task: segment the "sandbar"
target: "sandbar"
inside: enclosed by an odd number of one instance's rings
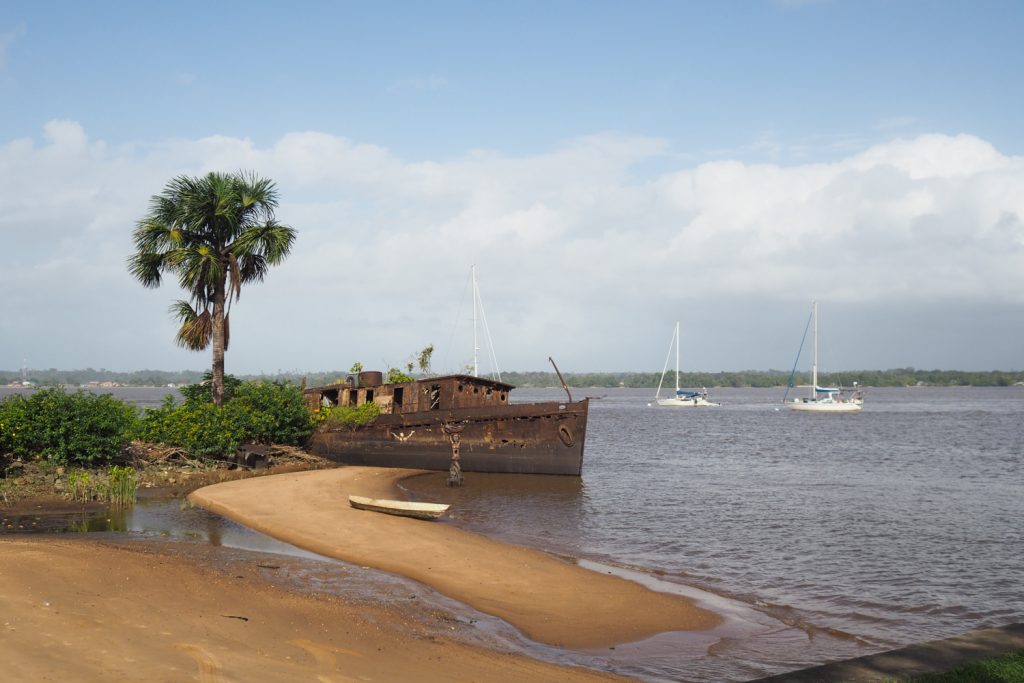
[[[322,555],[408,577],[478,610],[505,620],[533,641],[573,649],[603,648],[671,631],[705,631],[721,623],[721,617],[681,596],[657,592],[625,579],[592,571],[550,554],[497,541],[442,523],[403,518],[350,508],[348,495],[397,499],[396,482],[419,471],[361,467],[344,467],[336,469],[283,474],[216,484],[194,491],[188,499],[198,505],[270,536]]]

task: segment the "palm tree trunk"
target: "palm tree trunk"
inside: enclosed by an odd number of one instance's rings
[[[224,403],[224,373],[225,367],[224,363],[225,349],[225,283],[222,277],[215,285],[213,304],[212,337],[212,396],[214,405],[221,407]]]

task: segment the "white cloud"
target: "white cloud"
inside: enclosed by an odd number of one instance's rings
[[[879,121],[875,124],[875,129],[881,131],[891,131],[902,128],[906,128],[918,123],[916,117],[908,115],[898,115],[886,118]]]
[[[7,65],[8,54],[19,38],[26,34],[27,30],[27,26],[23,23],[9,31],[0,33],[0,71],[4,70]]]
[[[282,200],[278,218],[300,230],[294,254],[262,284],[245,293],[233,313],[233,341],[228,363],[239,371],[346,367],[358,358],[368,365],[396,364],[431,340],[454,368],[469,356],[469,344],[440,349],[463,334],[452,329],[469,265],[476,262],[502,367],[539,368],[552,353],[569,359],[570,370],[644,368],[659,362],[660,333],[681,316],[697,327],[728,326],[738,334],[692,340],[691,353],[712,368],[781,367],[796,349],[758,348],[770,325],[802,325],[801,318],[785,318],[813,297],[854,310],[926,308],[948,316],[984,303],[1024,311],[1024,158],[1005,156],[976,136],[927,135],[873,146],[834,162],[786,166],[728,161],[706,162],[640,181],[630,173],[634,164],[670,155],[665,141],[612,135],[585,137],[533,157],[512,157],[480,149],[451,162],[406,162],[382,147],[317,132],[289,133],[267,148],[248,140],[222,137],[163,142],[148,149],[112,147],[89,138],[76,122],[54,121],[44,127],[43,143],[14,139],[0,148],[0,236],[9,247],[0,257],[0,288],[9,293],[0,304],[0,367],[14,367],[32,349],[38,366],[201,367],[207,359],[175,350],[166,305],[181,294],[171,282],[156,292],[143,290],[124,270],[132,229],[150,198],[175,174],[250,168],[277,181]],[[858,358],[853,345],[849,366],[888,366],[886,357]],[[68,330],[96,330],[69,343]],[[900,357],[891,366],[929,363]],[[947,345],[950,365],[957,366],[954,345]],[[1005,367],[1014,360],[1000,357],[991,362]],[[944,342],[930,338],[936,355]]]

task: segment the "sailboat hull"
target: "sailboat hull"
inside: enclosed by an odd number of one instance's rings
[[[694,398],[673,398],[657,399],[658,406],[677,407],[719,407],[721,404],[708,401],[700,397]]]
[[[807,412],[846,413],[853,413],[862,411],[862,405],[850,402],[830,401],[821,401],[801,400],[797,399],[788,406],[793,410]]]

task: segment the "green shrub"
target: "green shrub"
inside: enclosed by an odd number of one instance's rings
[[[21,455],[20,445],[28,428],[28,418],[27,414],[28,402],[23,395],[12,395],[0,401],[0,461],[4,455]]]
[[[304,402],[301,387],[283,382],[244,382],[236,388],[233,399],[227,405],[229,411],[237,411],[238,419],[248,421],[248,439],[254,442],[299,445],[307,439],[313,428],[311,416]]]
[[[325,410],[322,418],[325,425],[331,427],[345,427],[353,430],[373,423],[380,414],[380,407],[375,403],[371,402],[356,406],[338,406]]]
[[[244,425],[228,418],[227,407],[218,407],[210,403],[191,404],[187,402],[177,406],[169,395],[159,409],[147,409],[140,423],[136,436],[141,440],[153,443],[161,443],[183,448],[196,457],[213,457],[235,452],[246,436]]]
[[[134,407],[109,395],[98,395],[87,392],[66,393],[61,387],[37,391],[30,396],[13,396],[0,401],[0,450],[17,456],[35,459],[44,459],[54,464],[88,466],[108,464],[119,461],[135,427],[137,412]]]
[[[301,389],[294,385],[278,382],[241,382],[234,386],[231,399],[221,408],[195,397],[190,398],[180,405],[176,404],[172,396],[166,396],[160,409],[147,409],[139,425],[136,437],[145,441],[182,447],[195,457],[214,457],[234,453],[241,444],[248,442],[300,445],[313,430],[311,417],[303,402]]]
[[[197,405],[203,403],[212,403],[212,371],[206,371],[201,382],[190,384],[179,389],[188,404]],[[224,379],[224,403],[230,401],[238,387],[244,382],[233,375],[225,374]]]

